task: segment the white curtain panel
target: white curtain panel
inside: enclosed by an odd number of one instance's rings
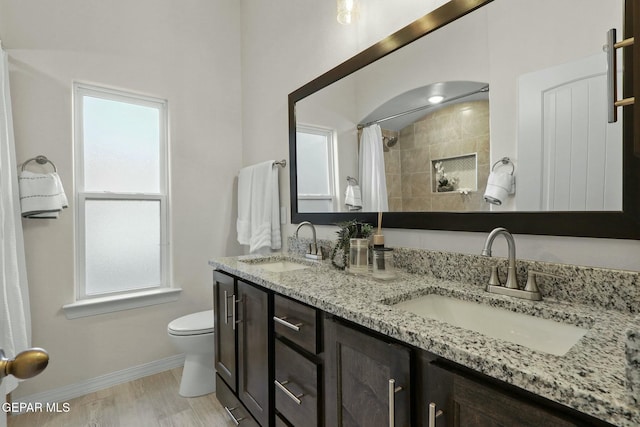
[[[0,46],[0,171],[0,255],[1,259],[0,270],[0,346],[9,358],[30,347],[31,335],[30,312],[22,225],[20,211],[14,138],[9,84],[8,55]],[[3,379],[4,392],[9,393],[17,387],[18,381],[12,375]]]
[[[362,211],[367,212],[383,212],[388,211],[388,202],[384,158],[382,133],[379,125],[375,124],[363,129],[361,137],[359,155],[359,173],[362,202]]]

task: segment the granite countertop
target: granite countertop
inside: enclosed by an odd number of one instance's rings
[[[540,302],[532,302],[488,293],[478,287],[463,283],[399,271],[396,279],[384,282],[376,280],[369,276],[354,276],[334,268],[327,262],[316,262],[309,268],[286,272],[267,272],[256,262],[266,257],[248,256],[216,258],[208,262],[211,266],[396,339],[580,411],[618,426],[640,426],[640,407],[632,401],[625,385],[625,330],[635,321],[632,314],[573,303],[564,303],[548,298]],[[556,356],[537,351],[442,322],[425,318],[388,305],[430,293],[434,293],[487,304],[587,328],[587,334],[563,356]]]

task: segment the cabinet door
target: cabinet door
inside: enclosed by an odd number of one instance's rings
[[[217,271],[213,273],[215,282],[214,289],[215,325],[215,367],[218,374],[227,384],[234,391],[236,391],[236,326],[235,322],[236,312],[235,301],[237,296],[235,290],[234,278],[233,278]]]
[[[237,284],[238,296],[238,322],[237,326],[238,334],[238,396],[257,421],[263,426],[267,426],[269,418],[269,389],[272,384],[269,380],[269,331],[268,294],[260,289],[239,280]]]
[[[427,384],[422,384],[428,388],[426,392],[428,402],[419,402],[426,405],[432,402],[439,402],[437,409],[443,409],[443,414],[435,419],[435,426],[476,427],[509,427],[513,426],[532,427],[550,426],[557,427],[574,427],[586,425],[579,421],[572,420],[567,416],[552,411],[541,405],[508,395],[506,391],[497,388],[449,371],[435,365],[430,365],[427,369]],[[423,423],[424,427],[430,426]]]
[[[431,364],[436,358],[429,353],[425,352],[419,352],[419,360],[416,366],[417,371],[416,379],[419,383],[414,383],[414,389],[416,393],[415,409],[419,420],[419,426],[426,427],[448,427],[453,426],[452,403],[454,376],[449,370],[443,369]]]
[[[224,381],[221,381],[219,375],[216,378],[216,396],[220,403],[224,408],[226,415],[229,420],[229,424],[224,424],[231,426],[232,424],[241,427],[259,427],[259,426],[232,392]]]
[[[410,427],[410,353],[408,348],[387,342],[351,328],[332,319],[326,319],[325,324],[326,402],[326,426],[387,427],[391,426]]]

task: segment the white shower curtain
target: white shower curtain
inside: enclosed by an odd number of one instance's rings
[[[28,348],[31,340],[31,326],[22,225],[21,221],[17,177],[17,170],[9,86],[8,55],[0,46],[1,65],[0,70],[0,243],[0,346],[9,358]],[[11,375],[3,379],[2,387],[4,392],[9,393],[17,387],[18,381]]]
[[[362,211],[367,212],[381,212],[388,211],[388,202],[384,160],[383,149],[383,142],[381,129],[379,125],[375,124],[363,129],[361,137],[359,153],[359,173],[362,202]]]

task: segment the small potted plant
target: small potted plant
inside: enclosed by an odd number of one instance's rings
[[[453,191],[457,180],[457,178],[448,176],[444,169],[442,162],[438,162],[434,165],[436,170],[437,192],[448,192]]]
[[[332,251],[331,258],[332,265],[337,268],[343,270],[348,267],[348,259],[350,248],[350,239],[357,238],[369,238],[373,231],[373,226],[356,220],[352,220],[336,224],[341,228],[337,232],[338,237]],[[337,256],[341,257],[340,262],[336,262]]]

